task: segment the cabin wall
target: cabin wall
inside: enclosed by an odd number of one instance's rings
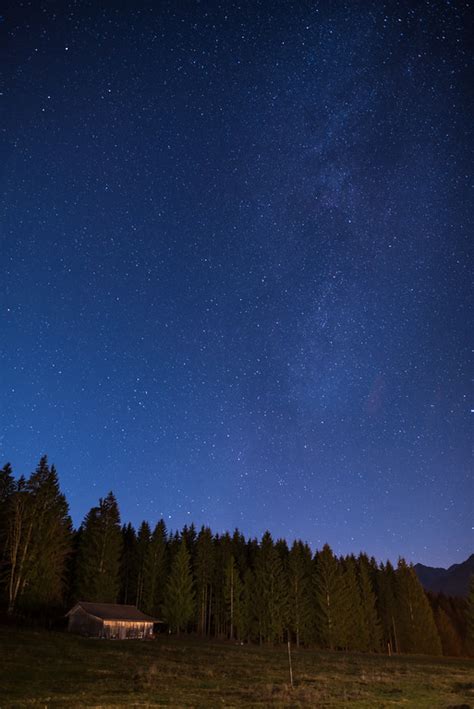
[[[103,633],[103,622],[85,612],[82,608],[78,608],[75,612],[68,617],[68,631],[79,634],[92,637],[101,637]]]
[[[68,631],[90,637],[121,639],[139,639],[148,638],[153,636],[153,622],[140,621],[114,620],[102,620],[89,613],[80,606],[73,612],[68,615]]]
[[[121,639],[141,639],[153,636],[153,623],[145,622],[119,621],[104,621],[103,637]]]

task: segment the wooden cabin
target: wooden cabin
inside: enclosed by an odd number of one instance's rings
[[[143,639],[152,637],[154,624],[160,621],[143,613],[134,606],[130,605],[84,602],[80,601],[67,613],[68,621],[68,631],[91,637],[114,639]]]

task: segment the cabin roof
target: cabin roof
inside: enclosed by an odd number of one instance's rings
[[[162,622],[157,619],[145,614],[133,605],[98,603],[80,601],[65,615],[70,616],[74,611],[80,607],[87,613],[96,617],[102,620],[115,620],[135,622]]]

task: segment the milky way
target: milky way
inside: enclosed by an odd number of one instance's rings
[[[193,521],[219,531],[238,527],[248,537],[269,529],[275,537],[302,538],[316,548],[328,541],[337,553],[358,552],[441,565],[463,560],[472,550],[472,480],[470,476],[468,360],[469,292],[468,241],[472,233],[472,126],[467,4],[463,2],[125,3],[104,8],[94,2],[13,3],[0,24],[4,72],[2,95],[1,316],[1,453],[18,474],[30,472],[44,451],[57,466],[75,523],[111,488],[116,493],[124,522],[164,519],[171,530]]]

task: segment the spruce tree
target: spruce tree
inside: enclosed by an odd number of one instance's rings
[[[173,561],[165,592],[163,611],[164,616],[169,625],[170,629],[178,634],[183,630],[186,630],[193,616],[195,609],[195,597],[189,552],[188,552],[184,538],[181,543],[178,551]]]
[[[382,641],[383,651],[387,650],[389,654],[393,652],[397,653],[400,651],[398,639],[398,628],[397,607],[395,594],[396,580],[395,570],[389,560],[385,565],[381,564],[376,576],[376,595],[377,601],[376,605],[381,624]]]
[[[10,499],[7,531],[8,539],[6,547],[6,554],[8,581],[8,609],[11,614],[20,602],[28,609],[36,609],[55,603],[60,603],[64,593],[66,561],[70,549],[71,537],[71,522],[65,497],[60,491],[57,474],[54,466],[49,467],[46,456],[43,456],[34,472],[27,481],[20,478]]]
[[[462,655],[462,641],[447,613],[439,606],[434,612],[434,614],[436,625],[441,642],[442,650],[443,656],[458,657]]]
[[[76,602],[78,597],[77,590],[77,584],[78,580],[77,576],[78,566],[78,558],[81,538],[82,536],[82,527],[80,527],[76,530],[73,530],[71,538],[71,549],[66,564],[66,581],[65,592],[66,604],[69,608]]]
[[[35,553],[33,562],[34,572],[25,593],[26,598],[30,598],[33,605],[40,603],[44,605],[55,602],[59,604],[62,600],[65,582],[66,561],[71,549],[72,524],[66,499],[60,490],[57,472],[53,464],[49,469],[45,455],[37,469],[28,480],[26,488],[34,500]]]
[[[232,537],[231,552],[237,565],[242,580],[248,567],[247,548],[245,538],[238,529],[235,529]]]
[[[186,524],[183,528],[179,537],[180,541],[184,540],[187,549],[190,556],[191,567],[193,567],[194,562],[195,558],[195,547],[197,538],[197,534],[196,529],[193,522],[189,527]]]
[[[138,566],[137,543],[137,535],[131,523],[122,526],[121,532],[122,542],[121,548],[122,548],[120,563],[120,584],[119,599],[121,603],[126,604],[135,605],[137,601],[136,595],[137,591]]]
[[[288,556],[288,599],[289,627],[293,634],[298,647],[301,642],[309,643],[312,637],[314,623],[311,593],[312,554],[308,546],[299,541],[294,541]]]
[[[370,571],[371,567],[370,563],[365,555],[360,555],[358,561],[360,590],[364,631],[364,636],[366,640],[364,650],[371,652],[381,652],[382,634],[381,625],[377,610],[377,599],[372,584]]]
[[[15,489],[15,481],[10,463],[6,463],[0,471],[0,534],[4,528],[4,524],[6,521],[8,504]],[[1,543],[1,536],[0,541]]]
[[[345,649],[362,652],[367,650],[369,645],[368,630],[365,625],[364,618],[361,594],[357,574],[357,566],[354,556],[348,556],[341,564],[343,568],[341,592],[341,605],[340,609],[341,617],[345,618],[344,629],[344,634],[341,634],[340,643]]]
[[[348,615],[347,590],[343,577],[341,566],[327,543],[315,556],[316,568],[314,578],[314,586],[316,629],[319,644],[324,648],[335,649],[345,647],[347,637]]]
[[[150,606],[151,567],[151,557],[150,553],[151,537],[151,530],[149,524],[144,520],[139,529],[137,536],[136,550],[137,564],[136,599],[136,604],[138,608],[142,610]]]
[[[6,548],[8,524],[11,508],[12,499],[16,486],[12,471],[11,465],[7,462],[0,471],[0,599],[3,594],[3,582],[7,574],[7,552]]]
[[[396,574],[396,599],[398,614],[400,651],[406,653],[418,653],[434,655],[441,655],[441,644],[430,604],[412,565],[408,565],[404,560],[400,558]]]
[[[171,569],[175,558],[181,546],[182,538],[177,530],[174,534],[170,533],[167,543],[168,555],[169,559],[169,568]]]
[[[78,589],[80,600],[110,603],[116,603],[120,587],[120,564],[122,548],[122,540],[119,509],[114,495],[111,491],[105,498],[99,501],[99,506],[92,508],[85,518],[79,552],[78,575]]]
[[[228,637],[232,641],[236,636],[239,640],[242,636],[243,627],[242,612],[242,606],[243,586],[237,565],[232,555],[228,557],[225,570],[225,576],[224,595],[226,607],[226,625],[228,628]]]
[[[18,600],[27,581],[31,565],[32,555],[32,547],[34,543],[33,531],[34,519],[31,497],[27,491],[25,478],[21,476],[16,483],[8,508],[8,512],[5,553],[7,612],[13,614]]]
[[[164,591],[166,586],[168,575],[168,565],[167,534],[165,522],[161,519],[157,524],[152,534],[150,545],[150,586],[146,601],[148,605],[144,605],[144,611],[149,614],[159,618],[161,614],[164,600]]]
[[[203,526],[198,535],[195,548],[195,574],[197,597],[197,630],[200,635],[205,635],[209,633],[210,629],[210,614],[211,610],[210,606],[212,589],[212,583],[215,572],[215,547],[211,530],[207,527]]]
[[[229,616],[227,610],[226,585],[226,573],[230,557],[232,556],[232,540],[229,534],[225,532],[222,536],[216,535],[214,539],[215,560],[212,587],[211,585],[212,603],[211,608],[212,612],[211,617],[213,630],[216,637],[229,637],[230,628],[229,625]]]
[[[288,582],[284,571],[282,562],[274,545],[270,534],[267,530],[262,539],[255,567],[255,606],[259,631],[260,641],[275,643],[283,640],[285,632],[288,626]]]
[[[258,624],[255,607],[255,575],[251,569],[247,568],[244,574],[242,595],[241,612],[241,639],[247,642],[251,642],[255,640],[259,640]]]

